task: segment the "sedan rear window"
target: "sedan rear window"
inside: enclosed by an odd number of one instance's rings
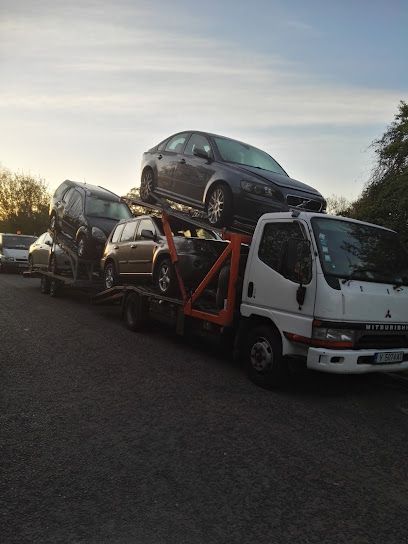
[[[263,151],[247,144],[226,138],[216,137],[214,139],[221,157],[225,161],[239,164],[273,172],[287,176],[287,174],[279,164],[269,155]]]

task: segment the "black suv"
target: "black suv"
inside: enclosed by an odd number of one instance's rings
[[[101,255],[108,236],[117,222],[132,217],[132,213],[126,203],[122,202],[119,196],[101,187],[73,181],[65,180],[57,189],[52,198],[50,206],[50,229],[61,232],[77,243],[78,256],[88,258],[96,258]]]

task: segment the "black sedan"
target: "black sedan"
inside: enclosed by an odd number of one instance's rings
[[[308,185],[290,178],[283,168],[267,153],[250,145],[222,136],[196,131],[185,131],[170,137],[143,154],[140,193],[142,200],[147,202],[152,201],[152,192],[161,195],[169,199],[207,212],[210,224],[217,227],[228,226],[235,220],[246,223],[255,223],[262,214],[269,212],[286,211],[293,208],[318,212],[325,210],[326,202],[320,193]]]

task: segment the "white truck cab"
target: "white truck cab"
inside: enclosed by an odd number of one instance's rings
[[[378,226],[347,218],[315,213],[295,211],[262,215],[258,222],[252,240],[245,271],[240,312],[249,327],[248,357],[253,379],[263,383],[268,381],[268,373],[282,370],[275,365],[278,358],[299,357],[306,361],[308,368],[332,373],[362,373],[376,371],[392,371],[408,369],[408,257],[396,232]]]

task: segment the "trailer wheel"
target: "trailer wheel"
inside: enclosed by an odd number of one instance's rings
[[[56,259],[55,253],[53,252],[50,257],[49,264],[49,271],[53,273],[54,274],[58,274],[59,272]]]
[[[57,297],[60,293],[62,286],[61,282],[55,279],[56,278],[51,278],[49,288],[49,293],[51,297]]]
[[[133,331],[137,331],[141,329],[146,322],[146,318],[143,314],[143,310],[142,301],[140,297],[137,293],[129,293],[126,297],[124,305],[124,318],[127,328]]]
[[[287,382],[289,375],[289,371],[287,363],[282,354],[281,340],[278,334],[270,327],[266,325],[259,325],[252,328],[248,333],[245,352],[245,362],[249,378],[257,385],[266,388],[272,388],[282,385]]]
[[[43,275],[41,276],[40,285],[40,290],[42,294],[49,294],[50,292],[50,281],[48,277]]]

